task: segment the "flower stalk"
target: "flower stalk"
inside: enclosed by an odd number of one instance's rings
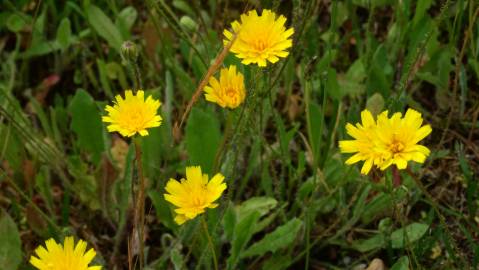
[[[393,187],[396,188],[400,186],[402,181],[401,180],[401,176],[397,167],[396,166],[392,166],[392,173]]]
[[[218,270],[218,263],[217,261],[215,249],[213,244],[212,239],[209,233],[208,226],[205,218],[204,215],[201,219],[203,229],[204,229],[212,255],[213,259],[214,267],[215,270]]]
[[[139,184],[137,198],[135,205],[134,219],[134,223],[136,230],[132,230],[137,232],[139,247],[139,257],[140,269],[143,269],[144,261],[144,237],[145,215],[145,181],[143,172],[142,159],[142,155],[141,144],[138,138],[134,140],[135,146],[135,158],[138,175]]]

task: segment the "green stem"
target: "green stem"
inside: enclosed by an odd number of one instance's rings
[[[209,244],[213,259],[214,265],[214,269],[217,270],[218,270],[218,264],[214,247],[211,237],[209,233],[208,226],[205,219],[204,214],[201,219],[202,221],[202,225]]]
[[[136,230],[138,234],[139,248],[139,255],[140,269],[143,269],[144,261],[144,235],[145,213],[144,209],[145,201],[145,182],[143,173],[142,160],[142,154],[140,141],[137,139],[134,140],[135,146],[135,158],[138,172],[139,186],[137,199],[135,207],[135,219],[134,217],[135,222]]]
[[[133,90],[137,91],[143,89],[142,84],[140,70],[138,65],[136,61],[134,61],[130,64],[132,64],[135,80],[135,89]]]
[[[232,129],[231,129],[234,116],[233,111],[229,110],[227,112],[227,120],[224,131],[224,137],[215,155],[215,157],[213,165],[213,172],[214,172],[218,171],[220,166],[221,158],[223,155],[227,144],[232,134]]]

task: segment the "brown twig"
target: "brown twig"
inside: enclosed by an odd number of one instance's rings
[[[223,62],[225,58],[231,47],[236,39],[238,33],[234,33],[231,41],[228,43],[226,45],[221,52],[215,59],[212,65],[208,69],[206,74],[196,89],[191,99],[188,104],[186,109],[182,116],[179,125],[178,122],[175,124],[174,131],[176,135],[175,138],[179,138],[180,131],[189,113],[201,94],[202,90],[207,84],[209,79],[220,66]]]

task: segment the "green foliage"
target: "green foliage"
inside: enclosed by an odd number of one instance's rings
[[[279,249],[284,248],[291,244],[295,239],[297,234],[301,228],[302,223],[301,220],[295,218],[290,220],[285,224],[276,228],[275,231],[268,234],[262,239],[255,243],[242,253],[242,257],[260,256],[265,254],[267,251],[274,252]]]
[[[76,145],[79,149],[84,149],[92,155],[92,161],[97,164],[100,161],[101,155],[105,147],[103,137],[103,125],[101,121],[101,115],[93,99],[86,91],[78,89],[71,101],[68,109],[72,117],[71,128],[77,136]]]
[[[392,247],[395,248],[403,248],[405,245],[405,243],[412,243],[418,240],[423,237],[423,236],[427,231],[430,225],[418,223],[413,223],[411,224],[406,226],[393,232],[391,235],[391,239]]]
[[[385,247],[387,238],[390,238],[391,243],[392,247],[396,249],[405,247],[405,243],[411,244],[423,237],[429,227],[427,224],[413,223],[404,227],[394,231],[391,235],[378,234],[368,239],[363,240],[359,240],[353,244],[354,248],[361,252],[366,252],[380,248]]]
[[[409,261],[408,257],[404,256],[402,257],[396,261],[396,262],[391,268],[391,270],[409,270]]]
[[[111,48],[119,53],[120,52],[120,48],[124,40],[119,30],[106,14],[98,7],[93,4],[88,4],[85,11],[90,26],[94,29],[97,34],[107,41]],[[122,26],[126,27],[124,20],[122,20]],[[124,16],[119,18],[122,18],[126,16]]]
[[[187,122],[185,132],[185,139],[186,147],[189,157],[188,163],[192,165],[201,166],[203,171],[206,173],[213,174],[213,168],[217,150],[221,141],[221,133],[218,119],[215,114],[210,111],[205,111],[197,108],[193,108]]]
[[[146,269],[212,269],[214,253],[220,269],[358,269],[379,257],[388,269],[475,269],[479,264],[478,221],[479,197],[477,150],[479,102],[479,11],[477,1],[387,0],[299,1],[188,1],[184,0],[110,1],[6,1],[0,3],[0,213],[0,269],[28,269],[27,256],[50,236],[61,240],[67,233],[86,240],[96,249],[98,262],[104,269],[129,267],[128,254],[136,263],[139,245],[145,245]],[[434,131],[422,143],[432,151],[424,164],[412,162],[396,176],[390,169],[360,175],[360,164],[344,164],[350,154],[340,152],[337,141],[351,139],[344,126],[361,122],[360,113],[365,107],[375,115],[383,111],[404,112],[407,107],[418,110]],[[245,11],[271,9],[284,16],[288,27],[294,27],[293,44],[288,57],[264,68],[244,64],[230,52],[222,63],[214,62],[223,48],[223,31]],[[175,223],[173,206],[164,199],[166,181],[184,176],[184,168],[191,165],[200,166],[210,177],[217,173],[224,174],[227,189],[217,201],[219,206],[180,226]],[[133,87],[139,75],[145,92],[162,102],[159,112],[163,119],[160,127],[149,129],[149,137],[123,138],[117,133],[108,133],[102,120],[105,104],[111,105],[115,96]],[[245,75],[247,100],[236,109],[225,109],[206,101],[203,93],[194,93],[210,67],[222,68],[234,64]],[[135,206],[139,189],[139,177],[133,140],[140,142],[146,187],[145,239],[133,238]],[[137,67],[128,64],[120,55],[121,44],[128,39],[138,47]],[[212,249],[203,229],[200,218],[205,218],[212,241]],[[393,178],[402,182],[398,188],[392,185]],[[184,126],[178,124],[186,112]]]
[[[2,211],[0,218],[0,264],[6,269],[16,269],[20,264],[22,260],[22,253],[20,235],[16,224],[12,218],[5,212]]]
[[[58,28],[57,31],[56,40],[57,42],[60,46],[62,50],[64,50],[69,47],[72,41],[72,36],[71,23],[69,19],[68,18],[64,18],[60,23]]]
[[[255,226],[260,217],[260,213],[256,211],[251,211],[245,216],[239,220],[235,226],[230,254],[227,261],[227,265],[228,265],[227,269],[235,269],[240,257],[240,255],[251,238],[255,230]]]

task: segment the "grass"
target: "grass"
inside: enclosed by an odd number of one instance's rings
[[[35,248],[51,237],[61,242],[69,234],[84,240],[97,251],[94,263],[108,269],[215,269],[279,269],[363,269],[379,260],[390,269],[477,269],[479,264],[478,167],[479,109],[479,6],[476,1],[391,0],[295,1],[162,1],[4,1],[0,5],[0,233],[0,263],[6,269],[34,269],[27,263]],[[410,162],[407,169],[398,172],[373,170],[368,176],[360,175],[360,165],[345,165],[348,156],[339,152],[337,141],[347,139],[345,123],[357,123],[364,107],[376,114],[384,110],[404,112],[408,107],[418,110],[434,131],[423,142],[432,152],[424,164]],[[287,17],[287,25],[295,30],[289,56],[265,68],[243,64],[222,45],[223,31],[246,10],[267,8]],[[180,179],[188,165],[199,165],[211,176],[221,171],[228,186],[217,208],[178,227],[173,220],[173,207],[162,198],[168,178]],[[107,131],[101,117],[115,95],[140,87],[161,101],[162,125],[136,141],[141,151],[141,172],[135,164],[135,141]],[[204,100],[202,90],[210,75],[217,76],[217,68],[234,64],[244,74],[247,94],[244,104],[231,111]],[[121,57],[121,47],[128,40],[137,46],[137,63]],[[144,178],[144,217],[137,216],[141,211],[141,174]],[[132,237],[139,227],[144,239]],[[398,188],[391,184],[398,176],[402,181]],[[144,251],[144,266],[138,255]]]

